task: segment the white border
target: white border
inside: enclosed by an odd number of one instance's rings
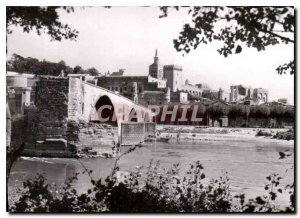
[[[6,211],[6,166],[4,163],[6,156],[5,148],[6,142],[5,144],[6,136],[5,138],[6,131],[5,127],[6,117],[6,96],[5,92],[6,82],[5,76],[6,72],[6,27],[5,20],[6,6],[27,6],[38,5],[42,6],[51,5],[61,5],[84,6],[150,6],[173,5],[184,6],[191,5],[212,6],[210,5],[221,6],[229,5],[233,6],[237,5],[250,6],[295,6],[298,10],[300,7],[300,1],[298,0],[256,0],[247,1],[235,0],[227,1],[229,0],[204,0],[200,1],[194,0],[152,0],[148,1],[134,0],[112,0],[108,1],[96,0],[53,0],[49,1],[41,0],[2,0],[0,3],[0,49],[1,53],[0,60],[1,77],[0,81],[1,93],[0,99],[1,113],[1,118],[0,123],[2,124],[0,133],[1,139],[1,157],[2,161],[0,171],[1,180],[0,189],[0,193],[2,194],[1,207],[1,217],[7,217],[10,215]],[[297,13],[297,30],[299,26],[299,13]],[[284,217],[288,215],[278,215],[277,213],[276,217]],[[111,215],[99,215],[102,217],[111,217]],[[210,217],[218,217],[222,215],[210,215]],[[297,156],[299,159],[299,148],[297,148]],[[299,101],[299,92],[298,95],[295,104]],[[45,215],[35,215],[35,217],[42,217]],[[299,195],[297,196],[297,202],[300,202]],[[297,107],[297,114],[299,118],[299,110]],[[298,29],[297,41],[299,36],[299,31]],[[297,189],[297,195],[299,192],[299,186]],[[297,166],[297,176],[299,171]],[[255,216],[265,216],[256,214]],[[144,215],[134,215],[140,217]],[[207,215],[202,215],[200,216],[208,217]],[[299,83],[299,75],[298,77],[298,85]],[[300,210],[298,206],[296,210]],[[59,217],[66,215],[58,215]],[[175,215],[171,215],[171,217],[175,217]],[[127,216],[131,216],[129,213]],[[299,59],[299,55],[297,59]],[[299,121],[298,117],[297,121]]]

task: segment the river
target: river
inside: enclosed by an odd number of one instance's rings
[[[182,170],[185,170],[192,163],[198,160],[202,163],[207,178],[218,178],[225,175],[226,171],[230,181],[231,190],[235,193],[245,193],[247,198],[252,198],[265,193],[264,188],[267,181],[266,177],[273,173],[278,173],[284,178],[281,183],[286,184],[291,183],[294,179],[294,171],[289,169],[294,165],[294,157],[281,160],[279,158],[278,152],[287,150],[294,153],[294,142],[260,137],[251,136],[246,138],[237,136],[222,140],[222,135],[220,140],[212,141],[197,141],[186,140],[174,141],[166,143],[160,142],[145,145],[141,147],[121,158],[119,162],[120,170],[125,171],[133,170],[138,166],[148,166],[151,159],[160,161],[162,167],[170,167],[175,163],[179,163]],[[92,177],[96,179],[100,177],[105,178],[111,171],[116,159],[94,158],[81,158],[79,163],[77,159],[57,158],[37,158],[19,157],[12,167],[8,185],[9,198],[15,198],[17,189],[22,187],[22,181],[29,178],[33,178],[37,173],[44,173],[49,183],[55,183],[59,185],[63,183],[67,177],[71,176],[76,172],[83,172],[82,164],[87,168],[93,170]],[[80,174],[78,181],[75,181],[73,185],[79,192],[86,191],[90,186],[90,178],[85,174]],[[279,196],[278,201],[280,205],[287,205],[289,200],[288,195],[284,194]],[[122,147],[122,152],[129,148],[127,147]]]

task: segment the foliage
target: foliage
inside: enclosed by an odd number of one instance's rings
[[[272,136],[272,134],[266,131],[260,130],[259,130],[256,135],[257,136],[266,136],[267,137]]]
[[[215,118],[217,118],[228,115],[229,111],[229,106],[221,102],[216,102],[218,103],[214,103],[208,106],[206,111],[209,113],[210,117]]]
[[[73,70],[73,73],[76,74],[85,74],[87,73],[83,70],[81,66],[77,65],[76,65]]]
[[[7,70],[14,71],[21,73],[27,73],[37,75],[45,75],[58,76],[62,74],[62,72],[66,75],[74,73],[82,74],[88,74],[93,75],[91,76],[100,75],[99,74],[98,70],[93,67],[87,70],[83,70],[80,66],[76,66],[74,69],[66,64],[63,60],[57,63],[48,61],[45,60],[41,61],[35,58],[29,57],[21,57],[23,56],[17,54],[13,54],[11,60],[8,60],[6,64],[7,66]]]
[[[99,76],[100,73],[99,72],[96,68],[92,67],[93,68],[89,68],[87,71],[89,75],[94,76]]]
[[[76,40],[78,35],[78,31],[69,27],[69,25],[61,23],[59,19],[58,9],[64,10],[68,13],[75,11],[73,7],[65,7],[67,6],[61,7],[54,6],[48,7],[35,7],[29,6],[31,7],[21,6],[7,6],[6,9],[6,23],[7,29],[6,27],[7,34],[11,34],[12,32],[11,26],[18,26],[22,28],[24,32],[30,33],[28,32],[35,30],[38,35],[44,33],[48,34],[51,38],[51,40],[60,41],[63,39]]]
[[[277,174],[273,174],[267,177],[268,183],[265,187],[266,195],[247,200],[243,194],[233,196],[230,191],[229,180],[226,175],[217,179],[208,180],[205,175],[203,166],[198,161],[190,166],[183,176],[180,172],[179,164],[174,164],[172,168],[168,169],[160,169],[160,163],[151,161],[149,166],[144,171],[143,167],[138,167],[133,171],[121,178],[118,174],[119,170],[115,165],[112,175],[108,176],[105,180],[94,180],[91,176],[92,171],[86,170],[91,179],[92,188],[88,189],[86,193],[80,194],[71,186],[72,182],[77,179],[78,174],[68,180],[61,189],[54,185],[51,186],[47,184],[45,179],[42,175],[38,175],[35,180],[28,180],[24,183],[24,187],[22,195],[10,208],[10,212],[120,212],[124,213],[143,212],[155,212],[159,213],[166,212],[280,212],[293,212],[294,208],[290,206],[282,210],[277,207],[275,201],[278,195],[283,193],[285,189],[281,188],[280,183],[281,178]]]
[[[273,137],[273,138],[278,139],[288,140],[288,141],[290,140],[294,140],[295,135],[294,137],[294,135],[295,133],[293,129],[289,129],[291,130],[283,131],[277,131],[276,133]]]
[[[279,118],[283,117],[286,111],[286,108],[284,106],[280,105],[271,105],[270,110],[270,117],[275,118]]]
[[[234,104],[230,106],[230,110],[228,116],[233,118],[240,117],[245,117],[249,115],[250,111],[250,110],[249,106],[243,105],[238,105],[238,104],[236,105]]]
[[[219,54],[225,57],[233,53],[237,54],[242,52],[243,46],[255,48],[259,51],[263,51],[270,45],[294,43],[295,20],[293,7],[215,7],[205,7],[196,6],[188,8],[188,13],[192,19],[191,23],[184,24],[183,29],[180,33],[177,39],[174,39],[174,47],[178,52],[189,53],[192,49],[196,49],[201,44],[206,44],[215,41],[219,41],[223,43],[221,48],[218,49]],[[276,70],[279,74],[286,73],[294,74],[294,61],[279,66]],[[163,14],[159,17],[167,17],[170,8],[174,9],[178,11],[182,7],[173,7],[165,6],[160,8]]]
[[[56,63],[43,60],[44,61],[39,61],[38,59],[29,57],[25,58],[19,55],[15,54],[13,54],[11,60],[7,61],[7,70],[10,70],[15,71],[21,73],[26,73],[38,75],[48,75],[57,76],[61,74],[62,71],[66,74],[72,73],[72,68],[66,65],[67,64],[63,61]]]
[[[284,113],[284,117],[291,118],[291,119],[295,119],[295,111],[294,107],[287,107]]]
[[[250,112],[249,116],[253,118],[265,118],[269,116],[270,114],[270,108],[268,106],[262,105],[254,105],[256,106],[251,106],[250,108]]]

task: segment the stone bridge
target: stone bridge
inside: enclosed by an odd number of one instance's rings
[[[41,76],[36,84],[35,106],[32,108],[27,108],[28,124],[26,131],[26,146],[27,150],[43,150],[47,152],[51,149],[54,149],[58,141],[74,145],[79,149],[91,147],[102,150],[105,146],[109,149],[118,142],[121,145],[126,142],[134,142],[138,143],[144,140],[147,135],[154,132],[155,124],[151,123],[154,117],[154,113],[149,109],[134,102],[118,94],[84,81],[78,78],[67,78],[61,77]],[[122,135],[129,136],[122,143]],[[63,145],[58,148],[62,150]]]
[[[83,81],[77,78],[69,78],[68,103],[68,119],[72,120],[76,120],[80,119],[89,122],[105,122],[119,125],[123,122],[152,122],[154,115],[150,109],[135,103],[127,98],[104,88]]]

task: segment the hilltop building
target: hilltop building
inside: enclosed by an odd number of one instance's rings
[[[277,100],[277,102],[287,105],[289,104],[288,99],[286,98],[281,98]]]
[[[104,76],[95,77],[93,81],[97,80],[96,84],[109,90],[120,94],[128,98],[133,100],[134,96],[134,83],[137,83],[137,90],[138,102],[143,105],[161,105],[170,102],[175,102],[186,103],[190,101],[199,101],[202,95],[202,89],[195,85],[190,84],[188,80],[183,83],[182,72],[183,70],[181,66],[175,65],[161,65],[158,55],[158,51],[156,49],[153,63],[149,67],[148,75],[142,76],[127,76],[123,74],[125,70],[119,70],[119,72],[104,75]]]
[[[268,91],[267,89],[259,88],[254,88],[248,87],[241,85],[234,85],[230,87],[231,92],[230,93],[230,102],[233,103],[243,103],[252,105],[253,104],[260,104],[267,103],[268,101]]]

